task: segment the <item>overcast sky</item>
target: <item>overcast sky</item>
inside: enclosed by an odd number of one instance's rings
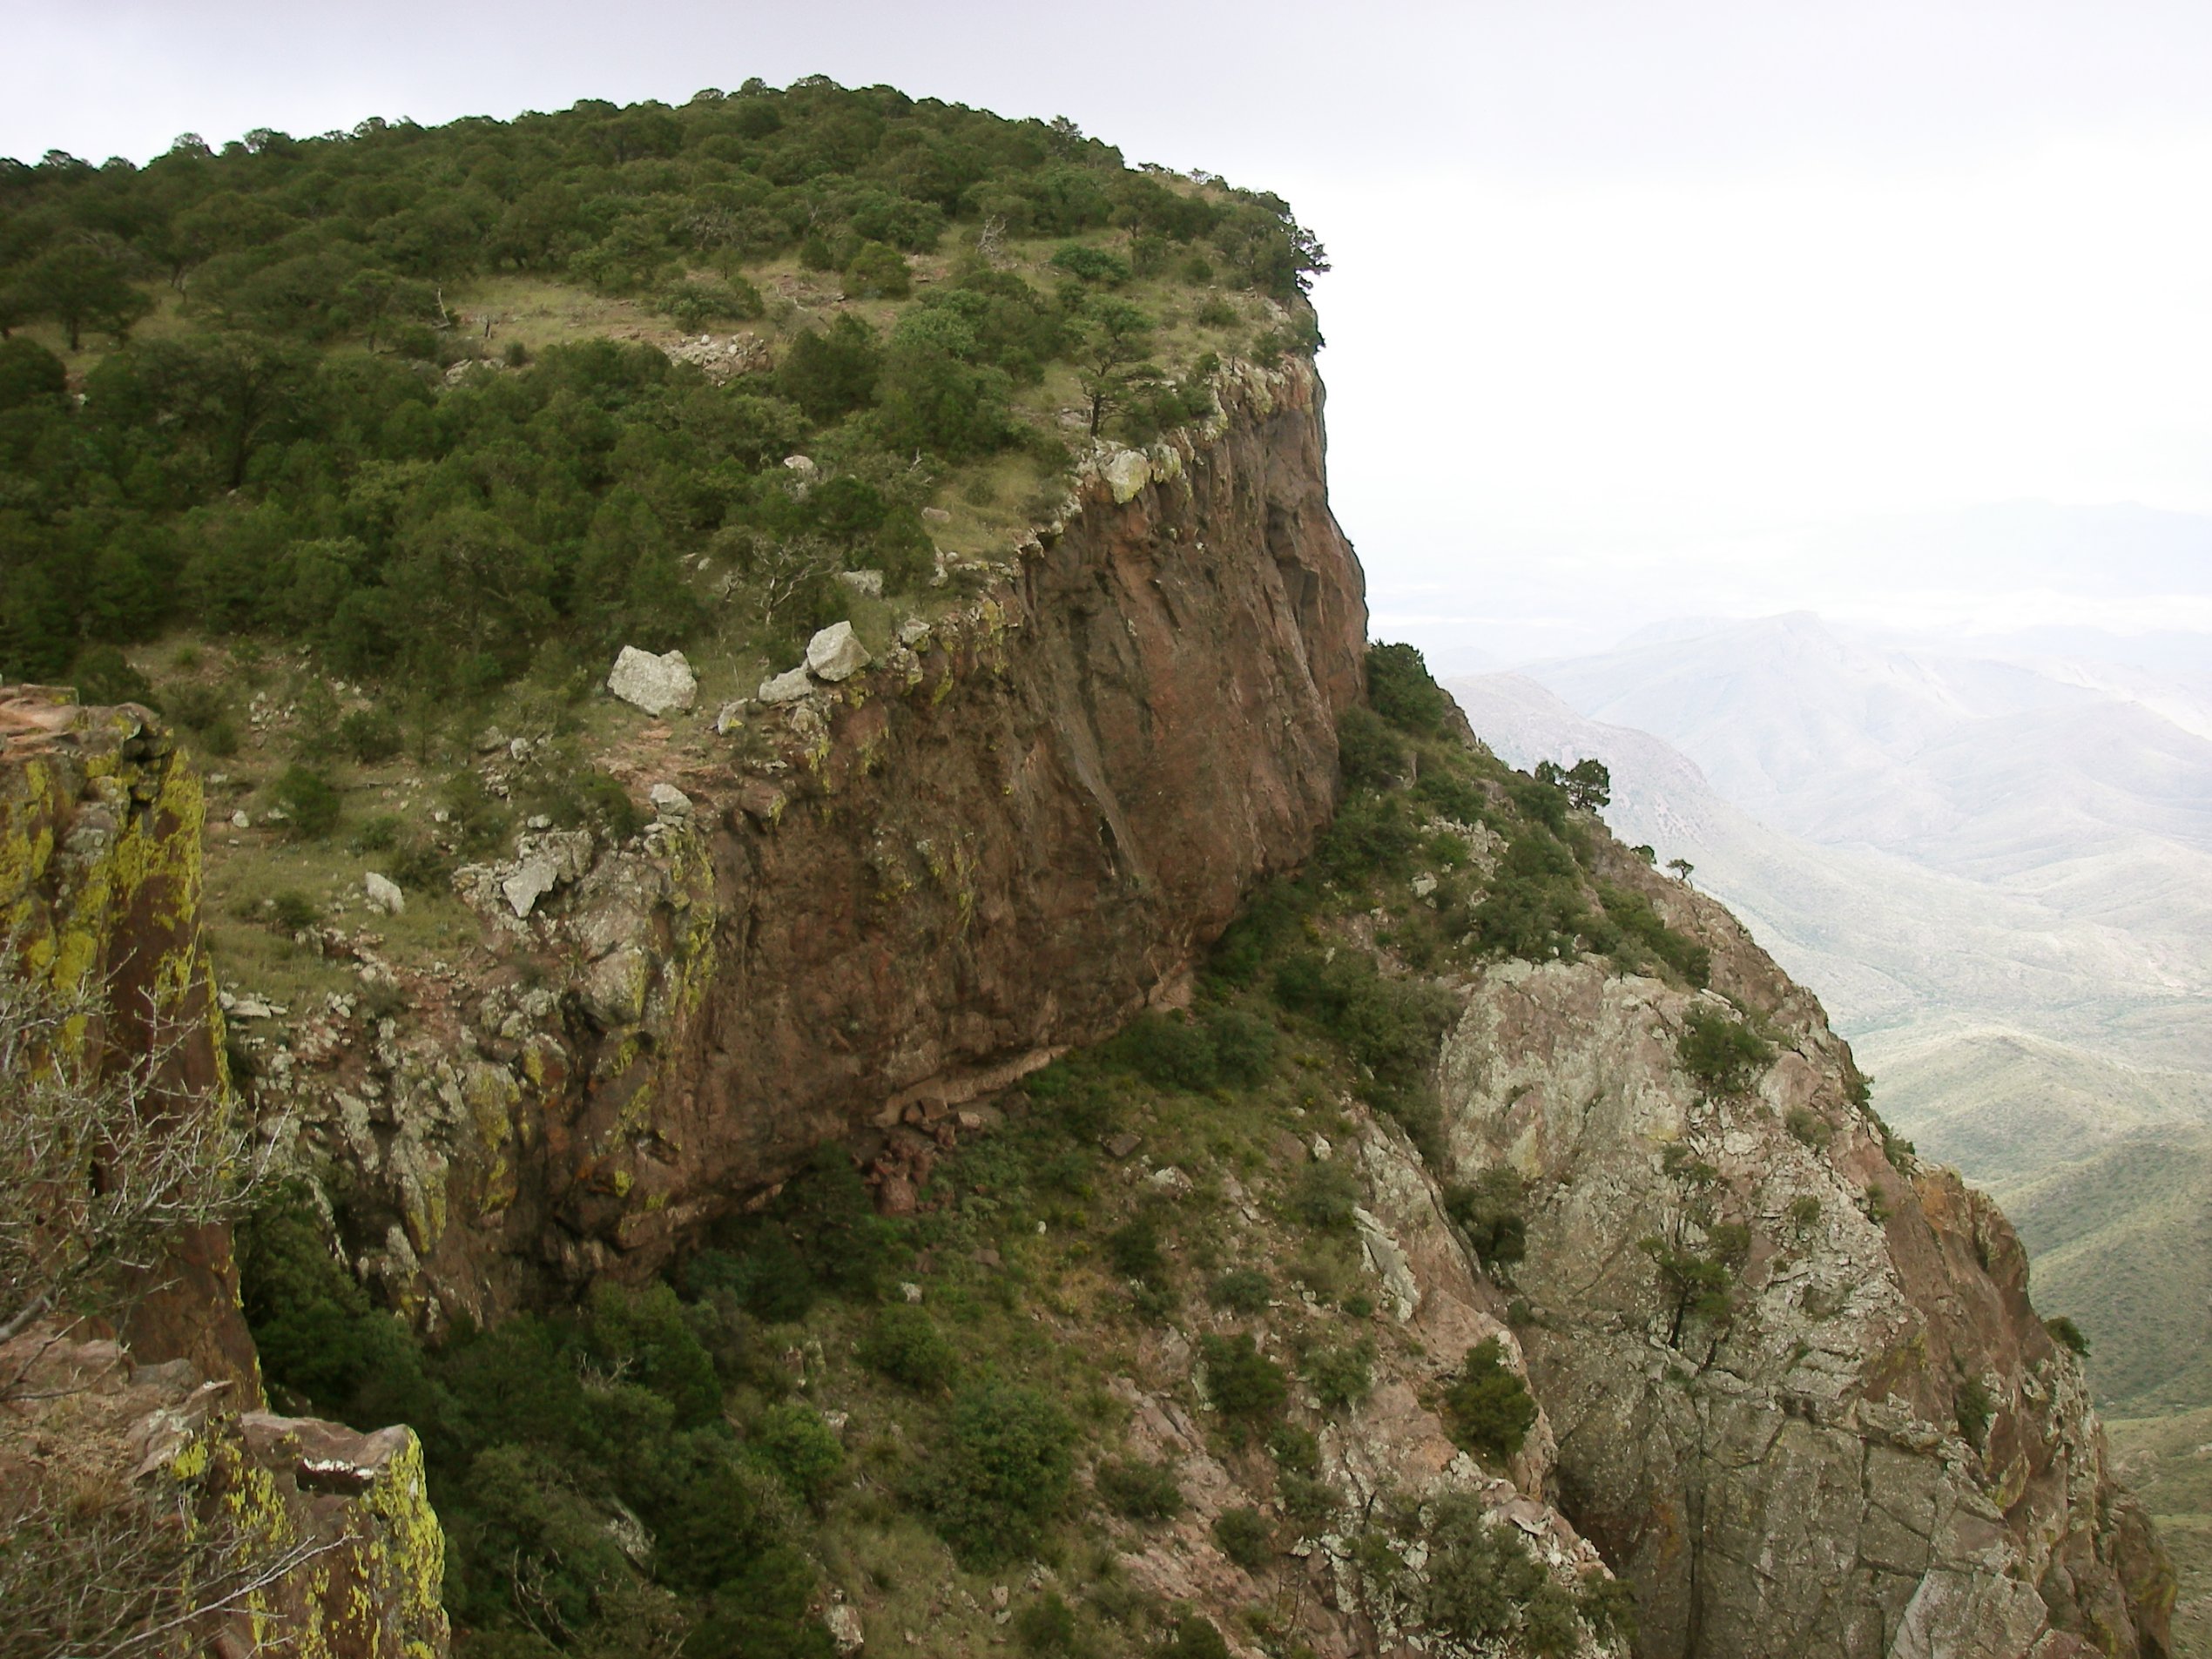
[[[1027,115],[1067,114],[1129,155],[1279,191],[1324,238],[1337,269],[1319,284],[1337,509],[1370,569],[1379,631],[1413,636],[1440,658],[1507,659],[1591,647],[1656,616],[1811,607],[1898,623],[2212,627],[2212,533],[2168,516],[2017,509],[1979,523],[2033,526],[2015,580],[2000,546],[1956,569],[1928,516],[1999,502],[2212,510],[2212,9],[2197,3],[1732,3],[1224,4],[597,3],[138,3],[78,0],[17,15],[0,79],[0,153],[148,157],[188,130],[219,143],[258,125],[314,133],[375,114],[429,122],[602,98],[683,100],[700,87],[820,73]],[[2155,557],[2128,539],[2151,525]]]

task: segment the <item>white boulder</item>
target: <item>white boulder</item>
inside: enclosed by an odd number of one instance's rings
[[[543,853],[526,858],[501,882],[501,891],[517,918],[528,918],[537,900],[558,884],[561,873],[554,859]]]
[[[649,797],[658,816],[671,819],[689,817],[694,806],[688,795],[674,786],[664,783],[656,783],[650,787]]]
[[[757,692],[758,701],[773,705],[797,702],[808,696],[813,688],[806,666],[802,664],[761,683]]]
[[[842,682],[867,664],[871,658],[854,635],[850,621],[841,621],[815,633],[806,649],[806,668],[817,678],[829,683]]]
[[[858,594],[873,598],[880,598],[883,593],[884,574],[880,570],[859,570],[841,572],[836,577],[839,582]]]
[[[369,873],[364,876],[364,889],[367,904],[373,909],[392,916],[404,913],[405,900],[401,889],[390,879],[380,873]]]
[[[607,689],[615,696],[653,715],[691,708],[697,695],[697,679],[683,653],[677,650],[658,656],[627,645],[621,651],[607,682]]]

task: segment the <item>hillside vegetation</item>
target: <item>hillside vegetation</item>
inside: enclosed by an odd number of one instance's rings
[[[617,643],[659,650],[711,637],[782,650],[848,606],[840,570],[878,570],[893,592],[940,580],[939,547],[997,547],[1058,501],[1071,446],[1103,435],[1134,442],[1208,410],[1214,356],[1310,349],[1318,339],[1300,295],[1321,252],[1278,199],[1145,168],[1074,129],[817,80],[699,94],[682,107],[583,103],[560,113],[425,127],[378,120],[311,139],[260,130],[216,152],[190,135],[144,169],[60,155],[0,167],[0,679],[76,680],[91,701],[151,691],[121,652],[184,624],[222,638],[282,637],[386,703],[475,700],[523,675],[596,678]],[[203,732],[239,714],[221,684],[190,692],[175,712]]]
[[[1342,734],[1348,799],[1306,873],[1258,894],[1213,954],[1187,1012],[1148,1015],[1110,1042],[1069,1055],[1000,1098],[934,1164],[913,1216],[879,1217],[843,1148],[831,1144],[764,1210],[723,1225],[659,1284],[597,1287],[583,1305],[454,1333],[428,1351],[332,1258],[309,1194],[271,1209],[245,1236],[246,1306],[278,1397],[356,1422],[404,1420],[421,1428],[450,1550],[446,1594],[465,1653],[829,1654],[819,1608],[832,1586],[874,1647],[961,1651],[1008,1636],[1027,1656],[1098,1656],[1156,1648],[1221,1659],[1222,1632],[1123,1565],[1199,1506],[1174,1465],[1132,1449],[1139,1414],[1182,1413],[1236,1485],[1205,1497],[1206,1527],[1177,1538],[1214,1599],[1238,1608],[1236,1641],[1286,1658],[1308,1650],[1315,1608],[1300,1540],[1352,1535],[1372,1606],[1530,1654],[1564,1654],[1629,1619],[1619,1589],[1599,1579],[1568,1595],[1546,1578],[1512,1530],[1349,1501],[1326,1477],[1319,1445],[1386,1375],[1411,1380],[1479,1462],[1502,1470],[1522,1445],[1536,1408],[1494,1339],[1466,1354],[1428,1355],[1389,1312],[1354,1219],[1372,1202],[1351,1150],[1379,1134],[1435,1149],[1438,1109],[1429,1081],[1456,973],[1493,958],[1608,956],[1619,969],[1703,981],[1703,948],[1664,926],[1647,900],[1592,875],[1601,832],[1556,786],[1514,773],[1459,734],[1416,652],[1385,646],[1369,658],[1374,708],[1349,711]],[[1446,1194],[1452,1221],[1502,1285],[1521,1254],[1516,1184]],[[1426,1589],[1410,1586],[1390,1553],[1426,1529],[1432,1551]]]

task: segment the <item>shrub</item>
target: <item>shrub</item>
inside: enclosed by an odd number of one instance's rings
[[[1744,1022],[1708,1008],[1693,1008],[1688,1015],[1676,1044],[1678,1063],[1710,1096],[1737,1096],[1749,1089],[1759,1072],[1774,1060],[1774,1050]]]
[[[1057,1590],[1048,1590],[1016,1611],[1012,1622],[1015,1637],[1024,1652],[1050,1659],[1069,1659],[1082,1651],[1075,1612]]]
[[[787,1401],[767,1408],[753,1428],[753,1440],[760,1453],[795,1494],[818,1508],[845,1467],[845,1455],[836,1433],[813,1407]]]
[[[850,296],[866,299],[904,299],[912,293],[912,275],[906,259],[895,250],[880,242],[866,242],[853,256],[844,272],[845,285]]]
[[[301,764],[288,766],[273,786],[272,795],[275,806],[284,813],[288,832],[302,839],[320,839],[327,835],[336,826],[341,814],[341,799],[336,787],[326,774]]]
[[[1387,722],[1417,736],[1433,736],[1441,729],[1452,705],[1448,697],[1429,675],[1422,652],[1408,644],[1371,644],[1366,655],[1369,704]]]
[[[898,1304],[878,1312],[860,1345],[860,1353],[864,1364],[917,1393],[937,1393],[948,1386],[959,1366],[956,1352],[921,1307]]]
[[[1993,1412],[1994,1402],[1989,1390],[1979,1376],[1966,1376],[1959,1379],[1955,1386],[1953,1401],[1954,1419],[1962,1436],[1979,1449],[1983,1445]]]
[[[1644,895],[1607,884],[1599,884],[1598,892],[1607,919],[1626,940],[1630,940],[1658,959],[1693,988],[1703,989],[1710,981],[1710,950],[1669,927]]]
[[[444,889],[448,884],[455,867],[454,861],[428,837],[413,837],[398,844],[388,861],[390,878],[404,888],[419,892],[435,892]]]
[[[1231,1337],[1208,1335],[1201,1339],[1201,1357],[1205,1371],[1207,1393],[1213,1405],[1225,1418],[1243,1421],[1271,1417],[1282,1408],[1287,1399],[1287,1386],[1282,1368],[1258,1351],[1251,1334]]]
[[[962,1393],[955,1405],[948,1440],[932,1466],[921,1496],[941,1532],[966,1565],[986,1566],[1023,1554],[1035,1548],[1042,1523],[1063,1507],[1072,1482],[1075,1427],[1055,1404],[1031,1390],[999,1383],[986,1383]]]
[[[235,725],[226,715],[215,719],[201,732],[201,746],[210,757],[226,759],[238,752],[239,742]]]
[[[2091,1342],[2077,1324],[2069,1317],[2060,1315],[2047,1318],[2044,1323],[2047,1331],[2054,1340],[2077,1356],[2087,1359],[2091,1353]]]
[[[1057,250],[1049,261],[1050,266],[1084,282],[1114,285],[1127,281],[1132,274],[1128,262],[1106,249],[1073,243]]]
[[[1345,710],[1338,723],[1339,765],[1346,786],[1352,789],[1388,787],[1404,774],[1408,764],[1406,751],[1397,735],[1380,716],[1365,706],[1357,705]]]
[[[1808,1230],[1818,1222],[1821,1215],[1821,1205],[1818,1197],[1810,1194],[1804,1194],[1792,1200],[1787,1212],[1791,1224],[1801,1231]]]
[[[1354,1212],[1359,1196],[1358,1184],[1350,1170],[1341,1162],[1332,1160],[1312,1162],[1301,1167],[1288,1201],[1292,1214],[1304,1224],[1327,1233],[1348,1234],[1354,1229]]]
[[[1448,1188],[1444,1197],[1447,1217],[1460,1227],[1485,1267],[1510,1266],[1522,1261],[1526,1248],[1525,1184],[1512,1170],[1501,1165],[1483,1170],[1472,1184]]]
[[[1372,1386],[1372,1370],[1376,1351],[1372,1339],[1363,1337],[1351,1343],[1320,1346],[1310,1352],[1304,1359],[1303,1372],[1326,1412],[1344,1410],[1366,1398]]]
[[[449,776],[441,788],[440,805],[447,814],[446,829],[467,854],[482,855],[495,851],[504,842],[511,829],[511,817],[506,808],[487,792],[481,781],[471,772],[462,770]]]
[[[1825,1148],[1832,1139],[1835,1129],[1823,1116],[1804,1108],[1791,1108],[1785,1116],[1785,1127],[1792,1136],[1809,1147],[1817,1150]]]
[[[284,889],[274,895],[270,901],[270,915],[277,929],[287,934],[295,934],[315,924],[322,915],[322,906],[310,895],[298,889]]]
[[[1249,1267],[1227,1271],[1214,1280],[1208,1292],[1211,1305],[1234,1313],[1251,1315],[1265,1312],[1271,1299],[1271,1284],[1266,1273]]]
[[[1493,1462],[1501,1461],[1519,1452],[1539,1411],[1521,1377],[1504,1363],[1502,1345],[1496,1337],[1485,1339],[1467,1352],[1459,1378],[1445,1391],[1446,1413],[1453,1440],[1466,1449]]]
[[[1268,1435],[1267,1448],[1270,1454],[1284,1472],[1311,1477],[1318,1474],[1319,1467],[1319,1449],[1318,1438],[1312,1431],[1294,1424],[1282,1423],[1275,1426]]]
[[[1167,1520],[1180,1513],[1184,1500],[1171,1467],[1133,1460],[1102,1462],[1095,1474],[1096,1487],[1100,1500],[1116,1514],[1136,1521]]]
[[[677,1427],[690,1428],[719,1420],[722,1393],[712,1360],[694,1333],[673,1289],[658,1282],[634,1291],[603,1280],[594,1285],[587,1302],[583,1345],[604,1365],[671,1402]]]
[[[1160,1651],[1163,1659],[1230,1659],[1230,1651],[1225,1641],[1216,1626],[1202,1616],[1190,1615],[1177,1622],[1173,1637]]]
[[[1285,1513],[1298,1525],[1304,1536],[1312,1536],[1333,1525],[1345,1507],[1344,1494],[1335,1485],[1313,1475],[1285,1471],[1278,1483]]]
[[[1225,1509],[1216,1519],[1212,1527],[1213,1536],[1225,1557],[1248,1572],[1256,1572],[1266,1565],[1272,1553],[1272,1531],[1263,1516],[1254,1508],[1242,1507]]]
[[[203,731],[226,714],[227,703],[219,687],[186,681],[165,688],[161,695],[165,711],[179,725],[195,731]]]
[[[343,750],[358,763],[368,765],[386,761],[400,752],[402,741],[399,722],[392,713],[378,708],[363,708],[349,711],[339,721],[339,741]]]
[[[1109,1045],[1114,1055],[1156,1086],[1198,1092],[1211,1088],[1218,1076],[1215,1047],[1205,1029],[1177,1014],[1144,1013],[1133,1022]]]
[[[827,421],[867,406],[873,398],[882,356],[874,332],[860,318],[849,313],[840,315],[829,328],[801,332],[792,341],[776,373],[776,389],[780,395],[798,405],[813,421]]]
[[[87,646],[78,653],[70,674],[80,704],[92,705],[132,703],[151,707],[156,705],[150,682],[131,664],[119,647],[102,644]]]
[[[1272,1073],[1277,1050],[1277,1034],[1272,1025],[1253,1015],[1235,1008],[1218,1008],[1204,1016],[1204,1030],[1211,1043],[1215,1069],[1223,1082],[1244,1088],[1257,1087]]]
[[[1108,1236],[1106,1242],[1107,1258],[1120,1276],[1156,1290],[1165,1286],[1168,1264],[1160,1244],[1160,1222],[1157,1211],[1148,1208]]]
[[[1414,1088],[1423,1083],[1444,1032],[1459,1010],[1457,1001],[1445,988],[1425,981],[1383,979],[1366,954],[1345,952],[1330,961],[1313,952],[1298,952],[1284,961],[1275,974],[1275,994],[1285,1008],[1314,1018],[1386,1087]]]
[[[1507,1636],[1522,1624],[1523,1611],[1549,1579],[1509,1523],[1488,1521],[1480,1503],[1465,1494],[1452,1494],[1436,1500],[1426,1538],[1430,1552],[1426,1583],[1421,1593],[1421,1610],[1431,1625],[1461,1640],[1478,1642]]]

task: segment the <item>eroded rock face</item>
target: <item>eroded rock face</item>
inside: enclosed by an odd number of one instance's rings
[[[492,1318],[604,1273],[644,1275],[704,1221],[774,1183],[823,1139],[877,1130],[1006,1084],[1068,1046],[1101,1038],[1178,981],[1259,879],[1304,860],[1336,806],[1336,717],[1362,693],[1366,619],[1361,573],[1325,502],[1318,381],[1303,367],[1231,375],[1216,421],[1148,454],[1146,482],[1123,501],[1095,463],[1062,518],[1008,556],[968,600],[863,667],[849,633],[826,643],[800,699],[748,721],[749,760],[680,765],[665,780],[691,810],[659,815],[638,843],[598,850],[588,871],[507,891],[508,867],[462,873],[462,889],[490,931],[567,975],[535,1015],[506,983],[410,988],[421,1017],[320,1078],[293,1071],[287,1103],[357,1191],[370,1232],[347,1244],[418,1316]]]
[[[442,1654],[448,1631],[440,1605],[443,1539],[428,1502],[419,1445],[405,1428],[370,1433],[263,1413],[258,1365],[239,1306],[228,1229],[185,1229],[122,1320],[122,1341],[86,1339],[94,1327],[32,1324],[0,1348],[0,1533],[36,1534],[55,1571],[44,1582],[85,1592],[91,1612],[138,1595],[167,1595],[158,1616],[181,1616],[196,1652],[244,1653],[277,1645],[310,1658]],[[23,686],[0,692],[0,938],[12,948],[0,969],[93,998],[85,1050],[118,1066],[156,1057],[146,1102],[162,1110],[219,1117],[235,1109],[225,1070],[222,1021],[200,933],[202,798],[197,776],[147,710],[78,708],[64,691]],[[60,1601],[8,1608],[12,1632],[69,1636]]]
[[[191,1650],[225,1654],[280,1650],[309,1659],[427,1659],[447,1650],[448,1625],[441,1604],[444,1540],[429,1504],[420,1442],[405,1426],[365,1433],[340,1425],[255,1411],[235,1386],[206,1378],[188,1359],[141,1366],[113,1342],[78,1341],[38,1326],[0,1347],[0,1527],[37,1526],[57,1552],[136,1549],[145,1584],[124,1577],[91,1593],[117,1604],[136,1594],[169,1595],[189,1579],[192,1596],[152,1605],[158,1617],[187,1613]],[[9,1615],[45,1630],[45,1616],[16,1605]]]
[[[1499,963],[1474,980],[1441,1061],[1442,1093],[1458,1174],[1506,1163],[1532,1182],[1527,1259],[1515,1280],[1539,1321],[1522,1332],[1533,1383],[1559,1442],[1554,1484],[1561,1507],[1636,1588],[1644,1656],[2162,1655],[2173,1581],[2140,1508],[2114,1484],[2079,1362],[2052,1342],[2027,1301],[2025,1253],[1993,1203],[1885,1140],[1876,1118],[1852,1101],[1857,1071],[1811,996],[1784,978],[1726,912],[1608,844],[1610,879],[1635,886],[1714,953],[1714,984],[1757,1015],[1779,1049],[1754,1089],[1717,1098],[1682,1069],[1676,1041],[1694,1008],[1731,1015],[1727,1004],[1646,979],[1610,976],[1600,963]],[[1677,1312],[1646,1239],[1709,1256],[1731,1224],[1749,1230],[1729,1315]]]
[[[154,1096],[194,1103],[186,1109],[229,1112],[220,1022],[199,925],[205,803],[197,773],[176,755],[173,739],[147,709],[80,707],[64,689],[18,685],[0,690],[0,971],[25,974],[65,992],[91,991],[102,1006],[84,1039],[88,1049],[121,1065],[158,1054]],[[185,1229],[150,1293],[136,1302],[125,1335],[145,1361],[186,1359],[258,1397],[258,1372],[250,1338],[236,1309],[236,1278],[226,1229]]]
[[[1346,1160],[1366,1201],[1359,1211],[1364,1262],[1379,1303],[1412,1341],[1378,1344],[1371,1393],[1325,1421],[1319,1435],[1321,1474],[1343,1501],[1297,1550],[1305,1581],[1300,1639],[1325,1659],[1406,1652],[1462,1653],[1475,1650],[1426,1622],[1420,1603],[1433,1576],[1427,1526],[1444,1501],[1470,1501],[1487,1521],[1513,1527],[1554,1584],[1579,1595],[1610,1576],[1596,1550],[1546,1498],[1555,1447],[1541,1415],[1509,1464],[1487,1469],[1453,1441],[1436,1403],[1469,1349],[1489,1338],[1501,1343],[1508,1369],[1522,1369],[1503,1293],[1481,1274],[1462,1237],[1447,1219],[1434,1179],[1400,1130],[1348,1100],[1340,1104],[1354,1132],[1333,1155]],[[1232,1631],[1238,1614],[1280,1588],[1271,1567],[1252,1576],[1222,1553],[1212,1530],[1220,1515],[1251,1501],[1204,1407],[1193,1413],[1174,1386],[1192,1366],[1192,1339],[1210,1331],[1146,1332],[1131,1372],[1108,1385],[1130,1410],[1129,1446],[1143,1459],[1174,1466],[1186,1507],[1169,1523],[1144,1527],[1123,1541],[1123,1568],[1133,1583],[1171,1602],[1193,1606]],[[1225,1194],[1244,1219],[1238,1248],[1255,1258],[1295,1250],[1231,1176]],[[1627,1654],[1621,1639],[1586,1629],[1575,1652],[1584,1659]],[[1212,1333],[1234,1333],[1244,1323],[1217,1310],[1199,1316]]]

